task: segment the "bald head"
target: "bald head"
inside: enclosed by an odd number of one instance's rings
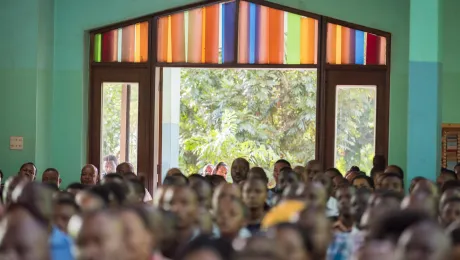
[[[116,172],[119,173],[123,174],[130,173],[135,173],[134,167],[131,163],[127,162],[124,162],[120,164],[116,167]]]
[[[90,164],[88,164],[84,166],[81,171],[81,183],[87,185],[95,185],[98,183],[99,177],[98,169],[94,165]]]

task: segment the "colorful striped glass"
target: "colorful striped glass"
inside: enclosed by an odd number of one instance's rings
[[[243,64],[317,64],[318,21],[315,19],[244,1],[240,1],[239,10],[238,37],[238,63]]]
[[[157,25],[158,38],[157,43],[157,61],[163,63],[223,64],[237,62],[241,64],[317,64],[318,20],[244,1],[240,1],[238,21],[236,15],[237,7],[235,1],[229,1],[158,18]]]
[[[142,22],[106,32],[101,34],[94,35],[94,58],[94,62],[127,62],[131,63],[148,62],[148,49],[149,27],[149,22]]]
[[[328,64],[346,64],[369,65],[386,65],[386,39],[385,37],[354,29],[330,23],[327,26],[327,38],[326,59]]]

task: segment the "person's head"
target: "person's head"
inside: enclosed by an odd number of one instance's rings
[[[177,224],[176,228],[179,230],[192,228],[197,222],[199,205],[197,196],[195,192],[191,188],[187,186],[178,186],[174,187],[174,191],[171,202],[171,211],[176,214],[177,218]]]
[[[116,168],[118,164],[118,160],[116,156],[112,155],[108,155],[103,158],[104,164],[104,170],[106,174],[113,173],[117,172],[116,171]]]
[[[82,184],[87,185],[96,185],[99,181],[99,175],[98,170],[94,165],[90,164],[88,164],[83,167],[81,171],[81,176],[80,180]]]
[[[345,180],[346,178],[347,180],[351,185],[352,180],[356,177],[362,174],[358,171],[355,171],[351,170],[347,172],[345,176]],[[353,170],[353,167],[352,168]]]
[[[203,171],[203,176],[210,175],[212,175],[214,168],[215,167],[211,164],[209,164],[205,166],[202,171]]]
[[[3,204],[4,203],[7,207],[12,201],[12,194],[14,190],[20,183],[29,181],[30,180],[26,178],[18,175],[19,176],[13,176],[9,178],[8,178],[2,191]]]
[[[333,188],[332,181],[327,175],[323,174],[317,174],[313,179],[313,181],[318,182],[320,182],[323,186],[328,197],[332,196],[333,192]]]
[[[424,221],[411,226],[404,231],[399,239],[396,251],[396,260],[418,260],[422,259],[431,260],[439,260],[450,259],[451,253],[451,241],[445,232],[433,221]]]
[[[460,259],[460,227],[456,226],[448,231],[448,233],[451,239],[452,245],[451,255],[451,259]]]
[[[62,180],[59,173],[56,169],[52,168],[49,168],[45,170],[42,175],[42,183],[50,183],[54,184],[58,187],[59,187],[62,181]]]
[[[276,161],[274,165],[273,176],[276,182],[278,183],[279,181],[279,177],[281,169],[286,168],[291,168],[291,165],[287,160],[281,159],[277,161]]]
[[[76,259],[83,260],[89,260],[96,259],[100,260],[123,259],[127,259],[127,248],[124,239],[126,235],[126,231],[120,216],[113,211],[104,210],[100,210],[83,215],[81,226],[78,231],[75,241],[76,249]]]
[[[223,183],[216,188],[213,194],[212,201],[212,209],[217,210],[221,200],[224,199],[241,199],[242,197],[241,190],[239,186],[235,184],[225,183]]]
[[[133,260],[150,259],[152,251],[153,243],[153,237],[150,231],[149,216],[146,210],[141,207],[126,207],[119,210],[118,214],[124,227],[124,243],[127,249],[127,253],[126,260]]]
[[[69,184],[65,190],[70,193],[74,195],[75,197],[77,194],[77,193],[85,189],[85,185],[84,185],[80,183],[71,183],[73,184]]]
[[[214,169],[213,174],[213,175],[217,175],[221,176],[225,178],[227,177],[228,167],[226,163],[222,162],[219,162]]]
[[[181,174],[183,175],[182,171],[178,168],[172,168],[168,170],[166,174],[166,176],[172,176],[176,175]]]
[[[440,175],[437,177],[436,182],[440,190],[442,188],[445,182],[452,180],[457,180],[457,175],[453,171],[446,169],[442,169]]]
[[[375,188],[374,183],[372,178],[365,175],[357,175],[351,182],[351,184],[358,189],[361,188],[369,189],[369,190],[373,191]]]
[[[188,244],[184,249],[180,251],[178,255],[175,259],[180,260],[230,260],[234,252],[232,245],[230,242],[223,239],[212,239],[206,236],[199,236]]]
[[[356,192],[356,188],[352,186],[348,185],[341,185],[337,190],[336,194],[336,198],[338,203],[338,207],[339,215],[345,217],[350,218],[352,217],[351,200],[353,196],[354,196]]]
[[[370,177],[373,179],[374,183],[376,189],[380,189],[379,177],[384,174],[384,169],[375,168],[375,167],[371,169],[370,173]]]
[[[211,185],[212,191],[220,185],[224,183],[227,183],[224,177],[223,177],[219,175],[211,175],[206,177],[210,185]]]
[[[290,185],[301,182],[300,181],[300,176],[294,172],[291,168],[283,168],[282,170],[281,168],[278,178],[278,183],[280,192],[281,192],[289,185]]]
[[[412,193],[413,190],[419,181],[424,180],[427,178],[420,176],[416,176],[418,177],[413,178],[410,183],[409,192],[410,193]]]
[[[238,158],[233,161],[231,168],[231,173],[232,179],[234,183],[238,184],[242,181],[246,180],[248,172],[249,172],[250,166],[249,162],[246,159],[242,158]]]
[[[322,168],[320,162],[316,160],[311,160],[307,162],[305,168],[306,166],[306,170],[308,178],[311,181],[317,174],[321,172]]]
[[[27,208],[35,217],[40,219],[50,227],[52,222],[53,208],[53,196],[55,191],[50,188],[46,185],[41,183],[35,182],[20,182],[13,191],[12,196],[12,201]]]
[[[196,192],[198,200],[199,205],[204,208],[207,209],[211,209],[212,191],[211,186],[206,180],[202,179],[194,181],[194,182],[189,184],[190,187]]]
[[[267,197],[267,187],[264,180],[256,178],[252,179],[249,179],[244,183],[242,193],[242,197],[245,204],[249,209],[257,209],[264,208]]]
[[[307,190],[307,194],[308,202],[309,200],[311,206],[315,208],[319,208],[323,209],[326,205],[328,198],[329,200],[329,195],[326,190],[326,188],[323,184],[322,182],[317,181],[313,181],[309,183],[308,182],[306,192]]]
[[[308,178],[306,172],[306,168],[303,166],[295,166],[293,169],[294,172],[298,175],[301,182],[306,183],[308,182]]]
[[[385,173],[382,177],[380,181],[381,189],[386,190],[390,190],[404,194],[404,186],[402,177],[397,173],[393,173],[389,172],[391,173]]]
[[[281,245],[274,239],[262,235],[258,235],[250,238],[246,241],[246,244],[242,251],[238,252],[233,260],[285,260],[287,259],[284,251]]]
[[[359,227],[364,230],[369,230],[370,227],[375,224],[375,222],[380,220],[379,217],[394,211],[399,211],[401,202],[403,198],[402,194],[392,191],[388,191],[384,190],[382,191],[378,191],[372,194],[369,198],[367,208],[364,213],[359,224]]]
[[[341,172],[336,168],[330,168],[325,171],[325,175],[327,175],[331,180],[337,177],[342,177],[343,179],[343,176]]]
[[[199,174],[192,174],[188,176],[189,185],[194,185],[195,182],[204,181],[206,181],[206,178],[203,176]]]
[[[375,155],[373,159],[373,168],[384,170],[385,169],[386,161],[385,157],[382,155]]]
[[[226,238],[231,240],[237,237],[240,230],[247,224],[249,217],[248,209],[241,199],[235,198],[231,198],[227,199],[222,199],[218,206],[216,214],[216,223],[220,231],[221,237]]]
[[[357,191],[352,194],[351,201],[351,214],[353,219],[356,226],[360,226],[361,220],[363,215],[367,208],[369,199],[371,195],[371,190],[361,188],[356,190]]]
[[[68,233],[68,224],[72,216],[73,216],[79,213],[79,208],[74,199],[70,196],[62,196],[57,199],[54,204],[53,222],[62,232],[67,233]]]
[[[144,201],[144,199],[146,192],[144,184],[142,181],[136,178],[131,178],[126,181],[130,191],[129,195],[129,199],[131,203],[138,204],[142,204]]]
[[[420,211],[405,209],[407,210],[393,211],[389,212],[378,217],[378,220],[374,221],[370,228],[368,240],[385,240],[390,242],[394,245],[398,244],[398,240],[403,232],[408,228],[413,225],[426,221],[431,221],[432,217]]]
[[[450,225],[455,222],[460,221],[460,198],[458,197],[454,197],[444,201],[444,202],[440,209],[440,215],[441,223],[444,227],[448,227]]]
[[[18,175],[23,177],[29,180],[30,181],[35,181],[37,169],[33,162],[27,162],[29,163],[25,163],[20,167]]]
[[[265,180],[268,186],[268,184],[269,180],[266,173],[264,169],[260,167],[254,167],[249,170],[247,178],[249,179],[254,178],[259,178]]]
[[[326,216],[324,211],[319,211],[315,209],[311,208],[305,208],[299,215],[297,224],[304,230],[306,230],[307,234],[312,238],[313,246],[311,251],[312,259],[326,259],[326,253],[331,242],[332,237],[331,228],[331,222]]]
[[[401,179],[404,179],[404,172],[402,168],[396,165],[390,165],[388,166],[387,166],[384,172],[385,173],[395,173],[400,175]]]
[[[425,179],[420,179],[415,185],[412,190],[412,193],[420,193],[418,192],[426,193],[434,197],[438,198],[439,196],[438,188],[431,180]]]
[[[441,196],[439,202],[440,212],[441,210],[441,209],[444,205],[446,201],[452,198],[460,198],[460,189],[457,187],[453,188],[451,188],[444,191]]]
[[[334,176],[336,177],[332,178],[332,196],[336,197],[335,196],[335,194],[339,186],[343,185],[344,184],[348,184],[348,181],[342,176]]]
[[[431,195],[425,192],[413,192],[415,193],[409,195],[405,197],[401,204],[401,208],[404,209],[409,209],[416,210],[424,212],[429,215],[434,219],[435,219],[438,214],[438,198]]]
[[[0,183],[3,181],[4,175],[2,170],[0,168]]]
[[[42,260],[49,260],[50,258],[48,235],[48,227],[47,223],[42,221],[41,218],[36,215],[34,210],[24,205],[18,204],[11,204],[6,214],[2,219],[0,223],[2,230],[0,237],[0,259]]]
[[[75,198],[77,204],[80,208],[83,213],[90,212],[103,209],[108,207],[110,202],[110,191],[106,185],[97,185],[87,189],[83,190],[78,193]]]
[[[303,228],[296,224],[290,223],[282,223],[273,227],[268,230],[268,237],[273,237],[277,243],[281,246],[285,254],[286,259],[293,260],[308,260],[313,259],[313,236],[308,229]]]
[[[175,174],[167,176],[166,177],[163,181],[163,183],[161,184],[168,186],[184,186],[188,185],[189,181],[186,176],[181,173],[175,173]]]
[[[454,171],[457,175],[457,179],[460,179],[460,163],[457,163],[455,167],[454,166]]]
[[[123,183],[125,181],[122,175],[117,173],[107,173],[103,178],[101,182],[103,184],[115,182],[113,183]]]
[[[134,167],[131,163],[127,162],[124,162],[116,166],[116,172],[121,174],[128,173],[136,173]]]

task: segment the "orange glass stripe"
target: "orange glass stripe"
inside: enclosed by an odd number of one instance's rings
[[[354,45],[355,39],[354,30],[347,27],[343,27],[341,28],[342,32],[341,53],[341,63],[344,64],[350,64],[354,63],[354,54],[355,43]]]
[[[269,8],[269,22],[270,36],[269,41],[270,39],[269,48],[269,64],[284,64],[284,48],[285,50],[284,43],[284,11],[276,10],[278,9]]]
[[[203,7],[202,16],[202,38],[201,45],[202,43],[201,50],[202,48],[201,52],[202,56],[201,57],[201,63],[205,63],[205,52],[206,34],[206,11]]]
[[[315,46],[316,40],[315,35],[316,31],[315,24],[315,20],[310,18],[305,17],[301,17],[300,32],[300,64],[313,64],[315,61]]]
[[[124,62],[134,62],[135,60],[134,56],[135,52],[135,26],[133,25],[129,25],[131,26],[127,26],[122,29],[122,46],[121,61]]]
[[[334,24],[328,23],[327,28],[327,59],[327,63],[332,64],[336,64],[336,49],[337,37],[336,39],[337,31],[337,26]]]
[[[318,27],[318,20],[315,20],[314,24],[315,30],[315,37],[314,39],[315,43],[314,60],[314,64],[317,64],[318,62],[318,38],[319,40],[318,35],[319,32]]]
[[[189,63],[202,63],[202,50],[203,30],[202,32],[203,24],[202,26],[203,18],[203,8],[199,8],[194,10],[189,11],[189,17],[188,40],[188,55],[187,59]]]
[[[186,61],[185,56],[185,30],[184,13],[178,13],[171,16],[171,36],[172,62],[184,62]]]
[[[133,61],[137,62],[139,62],[141,61],[140,54],[141,34],[140,29],[140,23],[136,24],[135,25],[135,60]]]
[[[335,57],[336,64],[341,64],[342,48],[341,49],[342,43],[342,26],[338,25],[336,27],[336,59]]]
[[[259,21],[258,26],[259,24],[259,35],[255,36],[259,38],[259,44],[258,49],[256,46],[256,48],[258,52],[258,59],[257,63],[262,64],[268,64],[269,60],[268,58],[269,34],[268,19],[269,21],[269,14],[268,12],[269,8],[264,6],[259,6],[260,10]]]
[[[167,62],[170,63],[172,62],[172,41],[171,20],[171,16],[168,16],[168,33],[167,52]]]
[[[148,61],[148,54],[149,46],[148,48],[149,40],[149,23],[147,22],[142,22],[144,23],[140,23],[140,62],[144,62]]]
[[[216,64],[219,62],[219,13],[220,15],[219,3],[205,8],[206,15],[205,34],[206,38],[205,39],[205,63],[209,63]]]
[[[379,60],[378,60],[380,65],[385,65],[386,63],[386,38],[384,37],[380,37],[379,55]]]
[[[163,17],[158,19],[158,37],[157,58],[158,62],[166,62],[167,60],[168,34],[168,17]]]
[[[244,64],[249,63],[249,40],[248,36],[249,22],[249,3],[244,1],[240,1],[239,13],[240,11],[239,17],[239,21],[238,34],[239,38],[238,55],[238,62]]]

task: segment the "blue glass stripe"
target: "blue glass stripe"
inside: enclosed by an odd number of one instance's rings
[[[364,32],[362,31],[356,30],[355,37],[355,64],[365,65],[364,64]]]
[[[222,59],[223,63],[234,62],[235,52],[235,35],[236,23],[235,19],[236,13],[236,2],[230,2],[228,3],[222,4],[222,10],[223,8],[222,14],[223,18],[222,19]]]
[[[256,4],[250,2],[249,7],[249,63],[253,64],[254,62],[255,64],[255,56],[256,36]]]

